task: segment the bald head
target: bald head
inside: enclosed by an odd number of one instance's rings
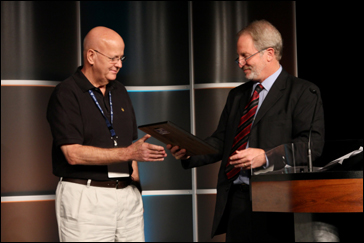
[[[94,28],[89,31],[84,40],[83,46],[84,48],[83,56],[86,57],[86,54],[89,49],[95,49],[101,51],[107,49],[109,49],[122,46],[123,49],[124,47],[124,42],[120,35],[118,33],[111,29],[106,27],[99,26]]]
[[[125,43],[119,34],[113,30],[108,28],[99,26],[91,29],[84,39],[83,66],[81,70],[86,77],[95,87],[99,87],[102,92],[105,92],[105,87],[111,80],[115,80],[119,71],[122,67],[122,61],[121,59],[124,55]],[[112,60],[119,60],[115,62]]]

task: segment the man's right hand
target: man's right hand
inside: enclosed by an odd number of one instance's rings
[[[167,147],[167,149],[169,149],[174,157],[178,160],[184,160],[189,158],[191,156],[187,156],[186,153],[187,152],[186,149],[180,149],[179,146],[173,146],[170,144],[168,144]]]
[[[132,160],[141,161],[152,161],[150,162],[159,161],[164,161],[164,159],[167,155],[164,149],[164,147],[147,143],[145,141],[151,137],[151,135],[147,134],[145,136],[134,143],[127,148],[130,149],[131,154],[130,156],[134,159]]]
[[[151,144],[144,142],[152,136],[148,134],[134,143],[127,147],[109,148],[100,148],[91,146],[87,146],[79,144],[70,144],[62,145],[61,149],[65,156],[69,164],[74,165],[106,165],[110,164],[115,163],[125,162],[133,160],[138,161],[163,161],[167,154],[164,149],[164,147]]]

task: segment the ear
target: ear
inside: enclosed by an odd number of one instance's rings
[[[275,59],[275,50],[273,48],[269,48],[266,50],[267,54],[267,61],[270,62]]]
[[[86,54],[86,59],[91,66],[94,64],[94,60],[95,52],[93,50],[89,49]]]

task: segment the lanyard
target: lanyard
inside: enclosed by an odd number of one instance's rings
[[[113,111],[112,100],[111,91],[109,91],[109,98],[110,108],[111,122],[109,122],[109,121],[105,115],[104,112],[101,107],[94,94],[92,90],[89,90],[89,93],[93,99],[95,103],[99,109],[105,120],[108,128],[111,134],[111,138],[114,142],[114,147],[117,147],[117,140],[118,136],[116,136],[116,134],[112,125],[113,123]]]

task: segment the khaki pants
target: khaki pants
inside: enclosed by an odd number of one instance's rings
[[[122,189],[107,188],[90,186],[91,179],[88,181],[88,185],[83,185],[70,182],[66,182],[61,180],[58,184],[56,192],[56,213],[59,231],[59,237],[61,242],[77,241],[98,242],[111,242],[115,241],[120,242],[141,241],[145,241],[144,232],[143,205],[141,194],[135,186],[130,185]]]

